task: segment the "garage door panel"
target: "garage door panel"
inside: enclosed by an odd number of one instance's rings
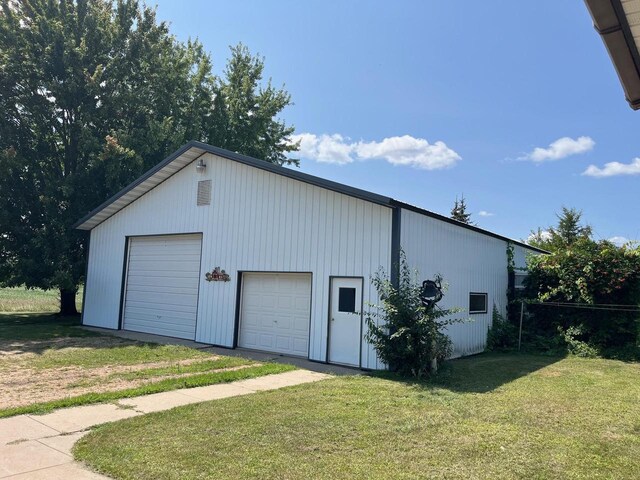
[[[150,320],[158,318],[158,316],[163,317],[167,316],[168,317],[176,319],[182,319],[187,321],[193,318],[193,312],[183,311],[169,311],[165,310],[159,311],[153,311],[152,309],[141,307],[135,306],[131,306],[128,311],[131,317],[141,318]]]
[[[127,292],[129,301],[133,303],[140,302],[159,306],[162,305],[188,307],[195,307],[197,300],[197,294],[162,293],[149,292],[147,291],[142,292],[133,290]]]
[[[159,288],[163,287],[168,283],[176,285],[180,285],[180,288],[184,288],[192,290],[198,287],[199,279],[195,278],[182,278],[169,276],[165,277],[130,276],[128,280],[128,287],[137,289],[148,288]]]
[[[156,328],[186,333],[190,331],[189,325],[180,322],[176,322],[174,317],[163,317],[159,318],[150,316],[141,316],[136,318],[137,325],[146,327],[151,328]]]
[[[195,270],[199,270],[200,262],[198,261],[184,261],[179,259],[175,259],[162,261],[152,261],[136,259],[132,258],[128,266],[135,271],[143,271],[148,273],[159,272],[186,272],[191,273]]]
[[[133,285],[129,284],[128,289],[129,292],[137,292],[141,294],[147,294],[145,293],[156,294],[179,295],[198,295],[193,293],[193,291],[196,286],[188,287],[174,287],[160,284],[155,286],[145,285]]]
[[[194,339],[195,335],[200,269],[201,235],[173,235],[153,237],[137,237],[130,239],[124,313],[123,317],[124,329],[190,339]]]
[[[154,315],[158,315],[159,313],[164,312],[172,314],[184,314],[186,319],[187,318],[193,319],[198,307],[192,305],[184,306],[175,306],[171,304],[164,304],[160,305],[155,302],[142,302],[140,301],[136,302],[128,302],[127,309],[128,314],[130,307],[134,311],[136,309],[148,312],[153,312]]]
[[[242,283],[243,287],[242,292],[239,346],[249,348],[293,355],[308,356],[309,323],[311,294],[311,274],[272,274],[244,273]]]

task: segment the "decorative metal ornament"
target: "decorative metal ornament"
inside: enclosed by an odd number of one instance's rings
[[[420,294],[420,299],[424,307],[428,308],[432,307],[437,303],[443,298],[443,294],[441,285],[440,280],[425,280],[422,284],[422,288]]]
[[[206,281],[220,281],[227,282],[231,280],[230,275],[218,266],[210,272],[206,272],[205,277]]]

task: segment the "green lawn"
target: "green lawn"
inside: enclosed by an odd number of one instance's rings
[[[101,426],[82,439],[75,447],[76,458],[117,479],[293,478],[406,478],[637,479],[640,468],[640,365],[615,361],[506,354],[489,354],[450,362],[437,382],[416,383],[388,376],[339,377],[317,383],[194,405]]]
[[[20,287],[14,288],[0,288],[0,312],[59,312],[59,292],[56,290],[27,289]],[[79,312],[82,306],[82,300],[83,292],[81,287],[76,296],[76,306]]]
[[[122,398],[177,389],[208,385],[287,371],[295,367],[270,363],[261,364],[244,358],[219,356],[209,352],[181,346],[138,342],[88,331],[79,326],[79,317],[62,317],[50,314],[0,313],[0,417],[29,413],[44,413],[57,408],[117,400]]]

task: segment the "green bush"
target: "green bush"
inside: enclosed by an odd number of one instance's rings
[[[404,252],[401,252],[398,287],[394,286],[382,269],[373,276],[372,282],[381,301],[380,305],[370,305],[374,309],[369,312],[366,319],[368,327],[366,338],[374,347],[380,359],[388,365],[390,370],[408,376],[425,377],[432,373],[432,359],[442,362],[452,354],[452,344],[450,338],[442,331],[446,326],[461,321],[450,317],[460,309],[441,309],[437,306],[427,307],[423,306],[420,297],[421,285],[417,280],[417,274],[409,270]],[[442,279],[436,276],[437,282]]]
[[[569,326],[566,330],[558,329],[567,346],[567,351],[571,354],[579,357],[590,358],[595,358],[599,356],[599,350],[580,338],[584,338],[585,330],[581,324],[577,326]]]
[[[526,309],[534,315],[533,326],[535,331],[527,333],[549,337],[557,336],[567,345],[569,350],[591,355],[594,352],[625,351],[629,352],[637,349],[640,342],[640,313],[628,310],[640,306],[640,247],[625,246],[618,247],[607,241],[596,242],[588,239],[582,239],[549,255],[532,256],[528,262],[529,275],[526,281],[526,296],[531,302]],[[548,305],[554,302],[560,302],[563,306]]]
[[[490,351],[503,350],[505,351],[514,349],[517,345],[518,335],[518,328],[502,316],[494,303],[493,307],[492,318],[492,322],[488,330],[487,339],[487,344],[486,349]]]

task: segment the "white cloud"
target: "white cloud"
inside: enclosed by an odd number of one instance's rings
[[[604,167],[600,168],[594,165],[590,165],[582,174],[583,175],[601,178],[622,175],[640,175],[640,158],[635,158],[631,163],[625,164],[618,162],[610,162],[605,164]]]
[[[496,214],[487,211],[481,210],[483,211],[479,211],[478,214],[479,216],[486,217],[494,216]]]
[[[290,137],[293,143],[300,141],[300,147],[298,154],[303,158],[313,159],[319,162],[328,163],[344,164],[353,162],[352,153],[352,145],[348,143],[345,138],[338,134],[317,136],[309,133],[304,133]]]
[[[354,143],[348,138],[338,134],[328,135],[317,135],[309,133],[303,133],[290,137],[293,142],[300,141],[300,151],[296,154],[303,158],[325,163],[345,164],[360,161],[376,159],[382,159],[393,165],[405,165],[428,170],[444,169],[454,166],[461,158],[459,154],[440,141],[430,144],[427,140],[406,135],[386,138],[379,142],[374,141],[370,142],[359,141]]]
[[[553,142],[546,148],[536,147],[531,153],[519,158],[522,160],[530,160],[536,163],[541,163],[547,161],[553,161],[562,159],[566,157],[591,151],[595,145],[595,141],[590,137],[586,136],[582,136],[575,139],[564,137],[560,138]]]
[[[530,234],[527,239],[527,243],[529,243],[533,240],[538,240],[546,241],[551,240],[552,236],[550,231],[546,230],[540,230],[539,232],[535,232]]]
[[[614,236],[610,238],[607,240],[618,246],[622,246],[630,242],[631,241],[627,238],[623,236]]]

